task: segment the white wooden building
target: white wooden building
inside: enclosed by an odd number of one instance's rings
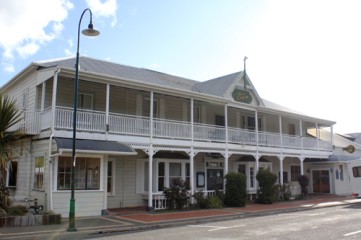
[[[241,71],[207,81],[200,82],[146,69],[131,67],[80,56],[77,122],[77,136],[75,176],[76,216],[99,216],[104,209],[140,206],[147,206],[151,209],[165,208],[161,189],[171,184],[172,178],[181,177],[188,183],[190,193],[201,190],[210,195],[217,189],[222,190],[224,186],[223,177],[228,171],[238,171],[247,175],[247,190],[250,195],[255,193],[257,188],[256,173],[259,168],[268,168],[279,175],[279,184],[291,184],[294,192],[298,191],[297,176],[308,173],[311,177],[310,192],[338,193],[332,169],[338,165],[328,160],[334,151],[333,121],[310,117],[285,108],[261,98],[249,78]],[[16,162],[16,173],[9,173],[9,186],[15,201],[38,199],[39,203],[67,218],[69,210],[72,142],[73,126],[75,58],[66,58],[32,63],[2,87],[0,93],[15,98],[23,112],[23,121],[17,126],[27,132],[27,137],[19,142],[19,156]],[[317,176],[327,177],[327,181],[318,181]],[[285,91],[281,87],[276,91]]]

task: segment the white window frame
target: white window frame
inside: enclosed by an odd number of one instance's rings
[[[107,184],[109,180],[108,172],[109,172],[108,166],[109,167],[108,163],[109,164],[110,163],[112,164],[111,179],[111,190],[112,191],[108,192],[108,186],[106,186],[107,193],[110,197],[111,196],[115,195],[115,173],[116,161],[113,160],[115,159],[108,159],[107,164],[107,171],[106,175],[107,179]]]
[[[193,112],[194,110],[193,117],[193,122],[196,123],[201,123],[202,119],[201,118],[201,106],[196,105],[194,106],[193,107]]]
[[[104,191],[104,172],[103,174],[104,168],[103,169],[104,163],[104,159],[103,155],[102,155],[82,154],[81,155],[77,155],[77,158],[99,158],[100,160],[100,176],[99,185],[100,185],[99,189],[85,190],[80,190],[76,189],[76,191],[87,192],[91,192]],[[58,179],[58,173],[59,161],[60,157],[71,157],[71,154],[64,154],[60,156],[57,156],[56,161],[54,172],[55,172],[54,177],[54,191],[57,192],[66,192],[71,190],[69,189],[58,189],[58,184],[59,186]]]
[[[44,190],[45,188],[45,177],[45,156],[41,155],[34,157],[34,161],[33,170],[34,168],[33,181],[32,188],[35,190]],[[37,180],[38,180],[37,175],[37,169],[38,167],[36,166],[38,157],[39,158],[43,158],[42,176],[42,186],[40,187],[38,187]],[[38,173],[40,173],[39,171]]]
[[[338,169],[337,167],[338,173],[338,180],[342,182],[345,181],[345,174],[344,170],[345,168],[343,164],[338,164]]]
[[[89,110],[93,110],[94,100],[94,94],[79,92],[78,95],[78,108],[80,109]],[[90,105],[92,106],[88,107],[84,106],[84,103],[81,101],[87,96],[89,96],[91,100]]]
[[[291,179],[293,178],[292,166],[293,167],[298,167],[299,169],[299,173],[297,177],[298,178],[301,174],[301,166],[296,164],[292,164],[294,165],[290,165],[289,169],[290,173],[290,178],[289,182],[298,182],[297,178],[296,180]]]
[[[11,188],[16,188],[18,183],[18,167],[19,163],[18,161],[10,161],[9,163],[8,161],[6,172],[6,187]],[[9,185],[9,180],[11,172],[10,169],[11,171],[10,167],[11,163],[13,163],[16,162],[17,167],[16,174],[16,185]]]
[[[150,113],[150,98],[144,98],[144,102],[143,100],[144,105],[143,110],[144,108],[143,114],[146,116],[144,117],[149,117],[151,116]],[[158,118],[159,114],[159,100],[157,99],[153,99],[153,118]],[[147,106],[147,108],[144,107]],[[145,111],[148,110],[149,110],[149,111]]]

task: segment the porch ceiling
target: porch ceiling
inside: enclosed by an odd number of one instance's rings
[[[113,141],[86,140],[82,139],[76,139],[76,148],[77,152],[88,153],[106,154],[117,155],[137,155],[136,151],[128,145],[121,143]],[[54,138],[59,152],[67,152],[72,151],[73,139],[69,138]]]

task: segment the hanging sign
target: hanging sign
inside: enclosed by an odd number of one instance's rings
[[[233,99],[236,101],[245,103],[250,104],[252,101],[252,97],[249,92],[244,90],[238,89],[234,89],[234,91],[232,93]]]
[[[342,149],[346,151],[348,151],[346,152],[353,153],[355,151],[355,147],[353,145],[349,145],[346,147]]]

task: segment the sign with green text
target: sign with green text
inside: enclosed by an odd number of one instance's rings
[[[252,102],[252,97],[249,92],[244,90],[238,89],[234,89],[234,92],[233,90],[232,95],[235,101],[246,103],[248,104]]]

